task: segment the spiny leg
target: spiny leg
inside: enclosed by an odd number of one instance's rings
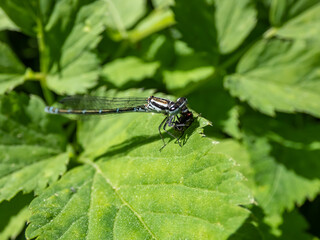
[[[161,151],[166,145],[163,137],[161,132],[161,128],[163,124],[167,121],[168,117],[167,115],[162,122],[160,124],[158,128],[159,133],[164,145],[163,146],[160,150]]]
[[[166,129],[167,124],[170,128],[171,127],[173,126],[172,121],[172,119],[168,120],[170,121],[166,121],[166,122],[163,126],[163,130],[168,134],[177,140],[178,143],[180,147],[182,147],[180,142],[179,139],[180,138],[178,138],[167,130]]]
[[[179,141],[182,137],[184,135],[185,131],[184,127],[186,127],[186,124],[182,123],[183,124],[177,124],[174,126],[177,130],[178,131],[182,133],[180,135],[177,139],[178,143]],[[180,128],[181,126],[181,130]]]

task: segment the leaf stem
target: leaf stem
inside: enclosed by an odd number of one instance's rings
[[[40,62],[40,66],[41,76],[39,79],[43,94],[44,97],[46,101],[49,105],[53,103],[54,99],[52,94],[48,88],[47,86],[46,79],[48,71],[49,63],[49,56],[48,49],[46,46],[44,34],[44,27],[40,17],[38,17],[37,20],[37,36],[39,48]]]

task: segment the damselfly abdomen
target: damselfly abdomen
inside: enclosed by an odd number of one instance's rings
[[[161,132],[161,128],[167,133],[174,138],[177,139],[178,144],[181,146],[180,140],[186,130],[193,122],[193,114],[187,107],[187,99],[183,97],[179,98],[174,102],[167,99],[152,96],[145,98],[112,98],[88,96],[68,96],[59,102],[65,106],[63,108],[49,107],[50,106],[45,107],[45,112],[52,114],[66,114],[89,115],[102,115],[123,113],[136,112],[141,112],[162,113],[166,116],[159,126],[158,130],[161,138],[164,144],[162,148],[166,145]],[[167,126],[171,127],[180,133],[180,136],[176,136],[167,130]]]

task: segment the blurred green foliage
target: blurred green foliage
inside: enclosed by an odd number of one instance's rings
[[[0,239],[17,238],[72,239],[313,239],[320,236],[318,225],[319,216],[320,168],[319,118],[320,114],[320,2],[316,0],[192,0],[57,0],[0,0],[0,207],[1,211]],[[83,94],[110,96],[149,96],[154,94],[174,100],[182,96],[187,97],[191,108],[197,117],[183,139],[184,146],[180,148],[170,137],[166,135],[167,146],[159,153],[162,143],[157,129],[164,116],[148,114],[130,114],[77,122],[65,117],[48,115],[43,110],[45,106],[53,104],[64,95]]]

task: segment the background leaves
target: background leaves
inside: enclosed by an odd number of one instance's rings
[[[246,100],[253,107],[267,114],[274,115],[275,110],[285,112],[293,112],[295,111],[308,113],[318,117],[320,113],[319,105],[315,103],[318,102],[319,68],[318,70],[319,52],[317,46],[308,46],[309,42],[304,42],[296,41],[293,43],[288,42],[284,43],[280,40],[264,40],[251,49],[238,65],[237,73],[226,78],[225,82],[225,86],[230,89],[231,93],[236,96],[239,96],[241,100]]]
[[[317,0],[256,1],[212,0],[189,1],[173,0],[105,0],[13,1],[2,0],[0,6],[0,206],[3,218],[0,223],[0,238],[57,238],[80,239],[84,238],[123,239],[127,238],[250,239],[310,239],[320,236],[318,227],[319,205],[319,115],[319,4]],[[182,139],[183,147],[179,147],[169,135],[164,134],[166,147],[160,152],[163,143],[159,136],[158,127],[163,115],[138,113],[79,121],[60,116],[46,114],[43,110],[46,105],[53,105],[65,95],[82,94],[105,96],[158,96],[174,100],[182,96],[187,97],[189,106],[194,112],[195,120]]]

